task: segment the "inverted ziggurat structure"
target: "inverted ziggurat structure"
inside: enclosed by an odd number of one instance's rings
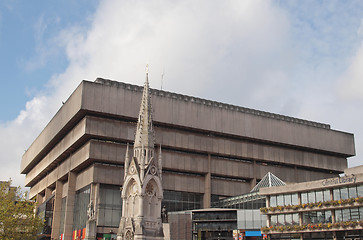
[[[21,163],[21,173],[25,175],[25,185],[30,188],[30,197],[38,202],[38,213],[44,217],[46,224],[41,236],[46,239],[120,238],[151,239],[162,239],[163,227],[160,217],[160,208],[165,206],[169,213],[180,211],[210,208],[220,200],[249,193],[269,171],[287,184],[337,177],[347,168],[347,159],[355,155],[354,134],[331,129],[330,125],[247,108],[151,88],[146,80],[145,87],[99,78],[94,81],[82,81],[23,155]],[[178,231],[170,229],[171,234]]]

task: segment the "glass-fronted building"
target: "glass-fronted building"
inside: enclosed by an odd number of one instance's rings
[[[267,226],[262,229],[269,239],[363,239],[363,166],[347,169],[344,176],[302,183],[297,183],[279,187],[267,188],[260,189],[260,194],[266,196],[266,207],[261,208],[261,212],[267,215]]]

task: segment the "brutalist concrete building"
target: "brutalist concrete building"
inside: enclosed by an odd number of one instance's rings
[[[294,118],[159,90],[151,89],[156,150],[162,148],[163,164],[163,182],[164,196],[163,203],[169,212],[194,209],[209,208],[213,202],[225,197],[238,195],[249,192],[267,172],[271,172],[281,178],[285,183],[310,181],[319,179],[335,177],[347,168],[347,158],[355,155],[354,138],[353,134],[332,130],[329,125]],[[97,232],[99,237],[110,238],[115,237],[121,216],[121,201],[120,192],[123,182],[125,152],[127,143],[133,144],[136,125],[143,87],[98,78],[95,82],[82,81],[72,94],[32,144],[23,156],[21,166],[21,173],[26,175],[26,186],[31,187],[30,198],[36,198],[40,205],[45,204],[49,210],[45,217],[50,230],[43,236],[58,239],[82,238],[87,218],[87,207],[90,201],[96,203]]]

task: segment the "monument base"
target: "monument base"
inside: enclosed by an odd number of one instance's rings
[[[170,240],[170,224],[168,223],[163,223],[163,230],[164,236],[164,240]]]
[[[87,240],[96,240],[96,221],[94,220],[89,220],[91,221],[87,221],[86,226],[86,235],[84,239]]]

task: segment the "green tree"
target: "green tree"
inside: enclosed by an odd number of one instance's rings
[[[6,182],[0,182],[0,239],[5,240],[37,240],[37,235],[41,230],[44,225],[43,221],[34,213],[36,205],[35,201],[27,200],[27,193],[22,194],[20,187],[11,187],[11,181]]]

